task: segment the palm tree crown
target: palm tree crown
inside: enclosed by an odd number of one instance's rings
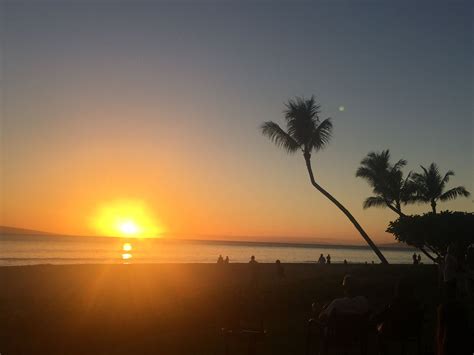
[[[414,202],[414,193],[415,187],[411,179],[411,172],[404,179],[402,169],[408,163],[403,159],[398,160],[394,165],[390,164],[390,154],[389,150],[385,150],[379,153],[375,152],[371,152],[361,161],[361,165],[356,172],[356,176],[363,178],[368,181],[373,190],[374,196],[369,197],[364,201],[363,208],[378,207],[388,207],[400,216],[404,215],[401,208],[402,204],[405,204]]]
[[[458,197],[469,197],[471,193],[462,186],[455,187],[445,191],[446,185],[449,181],[450,177],[454,176],[454,172],[450,170],[442,176],[439,171],[438,166],[432,162],[428,168],[421,166],[423,172],[413,174],[413,180],[416,186],[417,193],[415,197],[418,202],[430,203],[432,208],[432,212],[436,214],[436,209],[437,201],[444,201],[456,199]]]
[[[299,97],[289,100],[284,111],[284,115],[286,123],[286,131],[281,128],[278,124],[271,121],[264,122],[261,128],[262,134],[268,137],[278,146],[282,147],[289,153],[294,153],[300,150],[306,154],[310,154],[312,150],[318,151],[323,148],[329,143],[332,133],[332,123],[330,118],[326,118],[322,122],[319,117],[320,111],[320,105],[316,103],[314,96],[309,99],[305,99]]]

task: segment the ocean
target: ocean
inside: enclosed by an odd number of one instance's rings
[[[251,255],[255,255],[257,262],[272,263],[278,259],[285,263],[315,263],[321,253],[325,255],[330,254],[332,263],[342,263],[345,259],[350,263],[378,262],[376,255],[366,246],[344,246],[304,244],[253,242],[186,240],[156,239],[134,239],[87,237],[23,235],[0,235],[0,266],[30,265],[41,264],[92,264],[115,263],[215,263],[219,255],[230,257],[230,262],[244,263],[249,261]],[[382,251],[390,263],[398,264],[411,263],[413,250],[404,248],[381,248]],[[422,258],[422,262],[427,262],[426,258]]]

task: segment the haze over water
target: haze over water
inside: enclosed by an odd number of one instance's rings
[[[367,246],[331,246],[304,244],[277,243],[182,240],[147,239],[101,238],[86,237],[16,236],[1,235],[0,240],[2,247],[0,251],[0,266],[28,265],[41,264],[92,264],[115,263],[214,263],[220,254],[224,256],[229,256],[231,262],[243,263],[248,262],[251,255],[255,255],[258,262],[273,263],[277,258],[286,263],[308,263],[315,262],[321,253],[331,255],[333,263],[341,263],[345,258],[351,263],[378,262],[376,256]],[[384,254],[391,263],[411,263],[412,249],[383,249]]]

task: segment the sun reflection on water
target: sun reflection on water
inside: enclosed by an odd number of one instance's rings
[[[128,242],[124,243],[123,242],[122,249],[122,255],[121,253],[122,260],[126,261],[132,259],[133,256],[131,252],[133,248],[132,244]]]
[[[122,259],[125,260],[131,259],[132,258],[132,254],[128,253],[123,253],[122,255]]]

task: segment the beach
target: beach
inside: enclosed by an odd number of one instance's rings
[[[258,354],[303,354],[305,348],[306,324],[311,314],[311,305],[314,300],[323,303],[342,295],[341,280],[348,272],[360,281],[360,293],[367,296],[372,311],[378,311],[392,298],[395,281],[403,276],[413,281],[416,286],[416,294],[425,307],[423,348],[428,351],[433,350],[436,309],[438,302],[437,270],[435,265],[344,265],[284,264],[285,278],[278,279],[275,264],[258,264],[258,274],[253,274],[249,264],[232,264],[225,265],[203,264],[46,265],[0,267],[0,351],[2,355],[19,354],[224,354],[224,341],[220,330],[230,324],[260,322],[267,331],[267,335],[258,346]],[[245,353],[245,344],[230,344],[234,354]],[[368,349],[373,353],[374,345],[372,340]]]

